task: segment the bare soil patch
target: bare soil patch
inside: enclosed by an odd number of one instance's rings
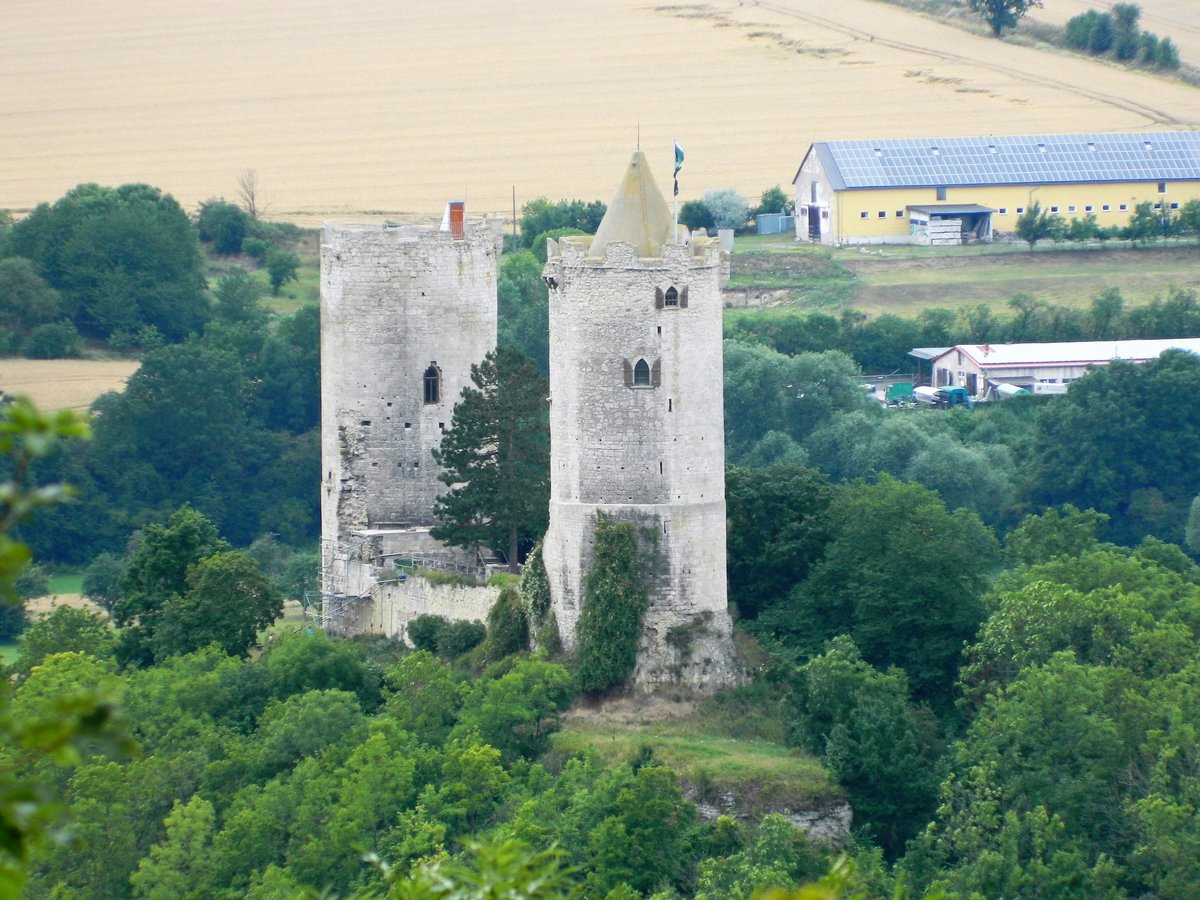
[[[601,727],[651,723],[686,718],[695,711],[695,701],[658,695],[630,695],[606,698],[598,701],[578,700],[569,712],[565,714],[564,719],[577,720]]]
[[[137,370],[139,363],[135,360],[48,360],[0,359],[0,390],[12,395],[26,395],[40,408],[46,410],[71,409],[86,411],[97,397],[108,391],[122,391],[128,378]]]

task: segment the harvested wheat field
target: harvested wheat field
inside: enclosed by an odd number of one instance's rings
[[[50,615],[57,607],[64,606],[96,613],[103,613],[104,609],[92,601],[83,597],[77,593],[64,593],[62,594],[53,594],[30,599],[25,602],[26,611],[32,619],[37,620]]]
[[[0,39],[0,208],[26,209],[83,182],[147,181],[171,192],[188,207],[212,195],[235,196],[238,172],[252,168],[270,216],[305,222],[327,217],[437,213],[449,198],[465,199],[473,212],[504,212],[537,195],[607,199],[639,137],[666,185],[673,137],[687,149],[680,199],[732,186],[753,197],[770,185],[788,183],[811,140],[957,134],[1036,133],[1200,127],[1200,90],[1108,64],[1021,47],[950,27],[893,6],[861,0],[649,4],[641,0],[549,5],[488,0],[366,0],[348,5],[321,0],[224,0],[187,4],[124,0],[103,4],[45,0],[11,6]],[[1144,25],[1176,35],[1186,63],[1194,44],[1159,16],[1182,15],[1193,0],[1144,0]]]
[[[74,359],[52,360],[0,359],[0,391],[12,395],[26,395],[42,410],[73,409],[83,411],[102,393],[123,390],[127,380],[140,365],[136,360],[84,360]]]

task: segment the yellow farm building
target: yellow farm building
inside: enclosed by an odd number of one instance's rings
[[[900,243],[956,244],[988,240],[1015,232],[1017,220],[1034,202],[1043,210],[1070,219],[1094,215],[1099,227],[1125,226],[1137,204],[1150,200],[1155,208],[1176,211],[1190,199],[1200,198],[1200,131],[1139,133],[969,137],[923,139],[834,141],[811,144],[794,179],[797,239],[835,245]]]

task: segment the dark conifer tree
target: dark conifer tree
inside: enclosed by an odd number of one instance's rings
[[[482,544],[507,551],[510,569],[516,572],[521,545],[529,546],[544,532],[547,523],[549,492],[549,434],[547,401],[548,386],[530,359],[518,350],[500,346],[471,370],[473,387],[466,387],[454,411],[451,427],[432,456],[444,470],[438,477],[450,489],[437,500],[435,511],[442,524],[433,529],[433,536],[459,546]]]

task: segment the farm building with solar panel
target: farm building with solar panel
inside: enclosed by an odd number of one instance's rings
[[[794,179],[797,239],[832,245],[902,243],[931,245],[972,243],[1015,232],[1018,218],[1033,204],[1067,220],[1094,215],[1099,227],[1124,226],[1139,203],[1150,201],[1156,210],[1176,211],[1190,199],[1200,198],[1200,131],[1143,133],[967,137],[924,139],[835,141],[812,143]]]

